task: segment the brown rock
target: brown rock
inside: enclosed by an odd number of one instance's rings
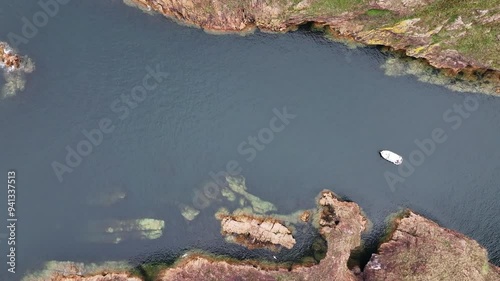
[[[475,241],[457,232],[443,228],[429,220],[412,212],[408,212],[404,217],[396,221],[396,229],[392,234],[389,241],[381,245],[377,254],[373,254],[364,271],[365,280],[370,281],[382,280],[387,281],[401,281],[410,280],[414,281],[443,280],[479,281],[500,280],[500,269],[488,263],[488,253]]]
[[[383,45],[398,50],[404,50],[408,56],[425,59],[434,67],[444,69],[451,69],[456,72],[463,70],[487,70],[500,71],[500,66],[497,56],[479,57],[470,54],[464,55],[456,45],[458,38],[471,36],[467,33],[455,34],[449,38],[436,43],[433,36],[441,31],[448,19],[436,24],[423,23],[415,24],[411,21],[416,19],[404,20],[401,16],[409,16],[414,12],[434,3],[436,0],[372,0],[360,5],[353,5],[349,10],[344,11],[333,8],[317,9],[318,5],[324,5],[324,0],[281,1],[253,0],[234,1],[220,0],[123,0],[135,4],[147,10],[153,10],[167,16],[191,25],[195,25],[212,32],[245,32],[258,28],[266,31],[283,32],[295,29],[298,25],[311,22],[327,26],[343,37],[368,45]],[[394,28],[389,25],[394,24],[393,20],[385,20],[381,17],[372,17],[366,16],[366,11],[373,8],[382,9],[398,15],[401,19]],[[453,31],[467,30],[473,23],[464,24],[462,17],[458,17],[455,22],[448,24],[447,28]],[[496,24],[499,22],[499,13],[487,16],[483,16],[474,25]],[[401,29],[401,23],[405,24],[409,22],[413,23],[406,29]],[[487,13],[476,8],[483,15]]]
[[[221,218],[221,231],[223,235],[227,235],[234,238],[234,241],[251,249],[260,248],[268,248],[276,251],[278,245],[290,249],[294,246],[296,242],[292,235],[291,231],[285,226],[279,222],[271,218],[266,218],[262,217],[245,215],[231,216],[230,215]]]
[[[374,3],[377,8],[390,10],[396,12],[400,14],[407,14],[413,11],[415,8],[424,6],[435,1],[436,0],[378,0]]]
[[[311,214],[311,212],[309,211],[304,211],[300,216],[300,220],[304,222],[308,222],[310,218]]]
[[[265,267],[261,264],[240,263],[236,264],[203,256],[195,256],[182,261],[177,266],[163,271],[157,280],[167,281],[208,280],[230,281],[237,280],[289,280],[354,281],[358,280],[355,274],[348,269],[347,262],[353,249],[359,246],[361,242],[361,234],[365,227],[367,221],[363,215],[358,205],[351,202],[341,202],[331,191],[323,191],[319,198],[318,210],[314,215],[317,222],[322,221],[324,225],[319,229],[329,245],[326,257],[319,264],[312,266],[298,266],[290,270],[277,266],[269,266]]]
[[[14,53],[6,43],[0,42],[0,63],[5,65],[6,67],[14,69],[19,69],[20,67],[21,59],[19,55]]]
[[[23,277],[22,281],[44,281],[48,280],[53,281],[142,281],[141,278],[133,276],[125,271],[125,269],[118,269],[124,265],[119,265],[116,263],[111,263],[100,266],[87,266],[82,263],[68,262],[48,262],[44,270],[36,273],[27,275]]]
[[[49,279],[29,279],[35,281],[44,281],[48,280],[53,281],[143,281],[137,277],[132,277],[126,273],[109,273],[111,274],[87,276],[69,275],[65,276],[57,274],[55,274]]]
[[[341,202],[331,191],[323,191],[318,198],[318,209],[312,216],[328,245],[326,256],[316,265],[296,265],[290,269],[276,264],[262,263],[255,261],[241,261],[225,260],[204,255],[192,255],[182,259],[173,267],[162,270],[154,280],[159,281],[196,281],[200,280],[239,281],[247,280],[256,281],[298,280],[325,281],[357,281],[361,280],[410,281],[458,280],[463,281],[500,281],[500,269],[488,263],[486,251],[476,242],[454,231],[442,228],[435,223],[411,212],[395,221],[395,229],[388,242],[381,244],[378,254],[374,254],[362,273],[356,266],[351,270],[346,266],[352,251],[361,245],[361,234],[368,223],[358,205],[352,202]],[[66,281],[111,281],[115,280],[136,281],[142,280],[117,270],[100,271],[101,273],[92,275],[86,274],[83,265],[70,263],[57,263],[48,269],[49,274],[42,277],[30,276],[22,281],[39,281],[43,280]],[[280,232],[284,226],[280,226],[272,219],[257,219],[247,216],[244,220],[252,225],[246,229],[247,233],[263,229],[267,232],[273,232],[274,226]],[[230,231],[241,232],[241,222],[226,216],[227,221],[220,223]]]

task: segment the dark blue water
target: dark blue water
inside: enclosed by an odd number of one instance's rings
[[[280,214],[314,206],[314,198],[324,187],[360,204],[374,224],[374,232],[367,237],[369,243],[375,241],[383,229],[386,216],[406,206],[473,238],[488,249],[493,262],[500,264],[500,225],[499,182],[500,100],[491,96],[456,93],[441,87],[422,83],[411,77],[386,77],[380,67],[387,56],[372,48],[350,50],[342,45],[324,40],[321,35],[303,31],[284,35],[256,34],[245,37],[236,35],[214,36],[197,29],[180,26],[160,16],[149,16],[118,1],[74,1],[64,6],[29,42],[18,47],[19,51],[30,56],[36,64],[36,71],[27,77],[26,89],[15,96],[0,101],[0,171],[6,179],[9,168],[17,170],[17,242],[18,272],[37,268],[48,260],[75,260],[84,261],[129,260],[134,262],[175,257],[185,249],[196,248],[243,257],[266,256],[263,252],[252,253],[224,243],[220,236],[218,222],[212,217],[217,205],[204,210],[196,220],[186,224],[177,207],[178,202],[190,204],[195,191],[210,179],[209,173],[224,170],[229,160],[237,161],[251,193],[275,204]],[[125,219],[148,217],[166,220],[163,238],[150,241],[129,241],[115,245],[85,243],[81,237],[89,220],[103,218]],[[442,128],[447,137],[413,172],[391,190],[384,176],[385,171],[398,174],[397,168],[379,158],[377,151],[386,147],[407,157],[418,148],[414,141],[431,137],[435,128]],[[82,131],[95,129],[104,117],[115,127],[71,173],[65,173],[60,183],[51,165],[55,160],[64,164],[67,145],[74,149],[83,138]],[[297,116],[250,160],[237,150],[240,144],[270,125],[274,109],[284,109]],[[0,3],[0,41],[5,41],[9,32],[21,33],[22,17],[30,17],[41,8],[33,1]],[[142,82],[149,66],[170,74],[122,119],[123,112],[110,107]],[[88,206],[85,199],[110,186],[122,186],[127,192],[126,200],[108,208]],[[454,113],[443,118],[455,104],[463,104],[468,96],[477,102],[477,109],[462,117]],[[2,275],[6,272],[5,259],[6,252],[4,239],[1,248]],[[0,205],[2,221],[7,215],[5,199]],[[288,257],[300,256],[300,252],[289,251]]]

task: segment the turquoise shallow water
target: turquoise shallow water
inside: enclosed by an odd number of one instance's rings
[[[14,97],[0,101],[0,172],[16,168],[18,175],[18,272],[39,267],[46,259],[96,261],[122,259],[138,262],[155,259],[169,259],[190,248],[198,248],[239,257],[269,257],[266,251],[253,252],[222,242],[212,209],[207,209],[194,221],[188,224],[182,219],[175,203],[189,204],[194,194],[210,177],[210,172],[223,171],[230,160],[236,161],[241,168],[250,192],[276,205],[280,214],[311,207],[318,192],[325,187],[360,204],[374,224],[374,230],[366,239],[372,244],[383,229],[385,217],[403,207],[407,207],[474,238],[487,248],[494,263],[500,264],[499,173],[497,142],[500,138],[500,99],[488,96],[456,93],[441,87],[422,83],[411,77],[387,77],[379,67],[387,56],[372,48],[350,49],[306,31],[281,35],[267,34],[214,36],[197,29],[180,26],[159,16],[149,16],[118,1],[75,1],[67,4],[26,44],[17,48],[36,62],[36,71],[27,77],[26,89]],[[166,220],[164,235],[158,240],[105,245],[82,242],[79,238],[89,220],[101,218],[135,218],[150,217]],[[401,153],[406,159],[418,148],[414,141],[431,137],[435,128],[442,128],[448,138],[392,191],[384,177],[385,172],[398,173],[397,168],[378,158],[378,149],[388,148]],[[52,161],[65,162],[66,146],[75,147],[83,139],[82,130],[93,130],[103,118],[109,119],[115,127],[71,173],[66,173],[60,183],[51,166]],[[122,119],[123,112],[111,106],[143,80],[148,66],[168,72],[168,76]],[[0,3],[0,40],[7,40],[6,33],[20,31],[23,17],[30,17],[40,9],[35,2]],[[282,111],[284,107],[295,117],[249,160],[250,152],[239,153],[250,146],[238,146],[268,126],[275,109]],[[87,206],[85,199],[110,186],[122,186],[127,192],[127,199],[109,209]],[[463,104],[467,97],[473,97],[479,107],[458,125],[455,113],[442,117],[456,104]],[[292,259],[301,255],[303,249],[280,253],[280,259]],[[1,200],[0,210],[6,210],[6,201]],[[2,253],[0,260],[4,264],[6,256]]]

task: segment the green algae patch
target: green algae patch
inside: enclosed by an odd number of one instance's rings
[[[358,9],[364,4],[369,1],[363,0],[317,0],[312,3],[309,8],[309,13],[319,15],[333,15],[348,11],[353,11]]]
[[[247,186],[246,188],[245,178],[241,176],[235,177],[231,176],[227,176],[226,179],[229,185],[229,188],[234,192],[242,196],[251,203],[252,208],[255,213],[264,214],[270,212],[278,210],[272,203],[265,201],[259,198],[258,197],[247,192]]]
[[[348,49],[354,49],[368,47],[366,46],[368,45],[357,42],[351,38],[340,36],[339,35],[336,31],[331,28],[325,26],[324,31],[324,35],[328,40],[345,45]]]
[[[199,215],[200,211],[188,205],[183,204],[179,204],[179,207],[181,211],[181,215],[188,221],[192,221],[193,220]]]
[[[140,276],[144,281],[151,281],[158,280],[158,277],[162,271],[171,267],[171,264],[160,262],[152,262],[143,264],[137,266],[131,270],[131,273],[136,276]]]
[[[87,233],[84,233],[82,239],[89,242],[98,243],[112,243],[116,244],[126,240],[137,240],[156,239],[162,236],[163,231],[165,224],[163,220],[160,220],[148,218],[142,219],[134,219],[126,220],[106,219],[89,221],[87,225]]]
[[[365,14],[369,16],[375,17],[379,17],[388,15],[392,13],[391,11],[383,9],[369,9]]]
[[[234,192],[232,192],[229,188],[225,187],[221,189],[221,192],[222,196],[226,198],[228,201],[232,202],[236,200],[236,196]]]

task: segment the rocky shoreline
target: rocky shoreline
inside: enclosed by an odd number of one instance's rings
[[[395,0],[347,1],[352,3],[347,6],[339,1],[316,0],[288,1],[264,1],[260,0],[246,1],[192,0],[124,0],[129,3],[133,3],[148,11],[155,11],[185,23],[200,27],[208,31],[223,32],[242,32],[257,28],[265,31],[278,32],[285,32],[305,23],[314,23],[326,26],[340,36],[346,37],[367,45],[381,45],[405,51],[408,56],[426,59],[433,67],[450,69],[456,72],[467,69],[500,71],[500,58],[498,53],[500,45],[500,35],[496,34],[500,24],[500,10],[498,1],[478,1],[460,9],[445,0],[428,0],[424,1],[408,0]],[[488,51],[489,57],[473,55],[477,50],[466,50],[464,38],[475,39],[478,28],[485,33],[493,49]],[[435,8],[446,9],[435,17],[430,10]],[[448,14],[446,10],[455,9]],[[428,19],[427,16],[433,16],[433,19]]]
[[[323,190],[317,198],[317,208],[311,213],[311,222],[317,227],[327,244],[326,256],[318,263],[308,264],[284,265],[252,261],[236,261],[195,253],[183,255],[174,265],[167,267],[158,265],[154,276],[138,274],[122,263],[110,263],[99,266],[68,262],[49,262],[44,270],[25,276],[22,281],[36,281],[43,280],[116,281],[120,280],[135,281],[147,280],[172,281],[218,280],[222,281],[247,280],[298,280],[382,281],[429,280],[475,280],[493,281],[500,280],[500,268],[489,263],[486,250],[475,241],[457,232],[443,228],[431,221],[408,210],[401,213],[393,219],[390,232],[386,241],[382,243],[363,270],[357,266],[348,266],[352,253],[362,245],[361,235],[367,229],[368,221],[357,203],[341,201],[332,191]]]
[[[284,32],[295,29],[300,25],[312,23],[325,29],[329,34],[367,45],[385,46],[411,57],[424,60],[433,67],[444,70],[446,75],[455,77],[460,74],[460,80],[465,79],[477,80],[478,77],[496,85],[493,89],[485,91],[490,94],[500,94],[500,11],[500,4],[499,0],[487,1],[478,1],[460,6],[449,0],[364,0],[350,1],[326,0],[282,0],[278,1],[248,0],[241,1],[201,0],[123,0],[127,4],[136,6],[148,12],[157,12],[182,23],[202,28],[207,31],[217,33],[240,32],[245,33],[257,29],[268,32]]]

